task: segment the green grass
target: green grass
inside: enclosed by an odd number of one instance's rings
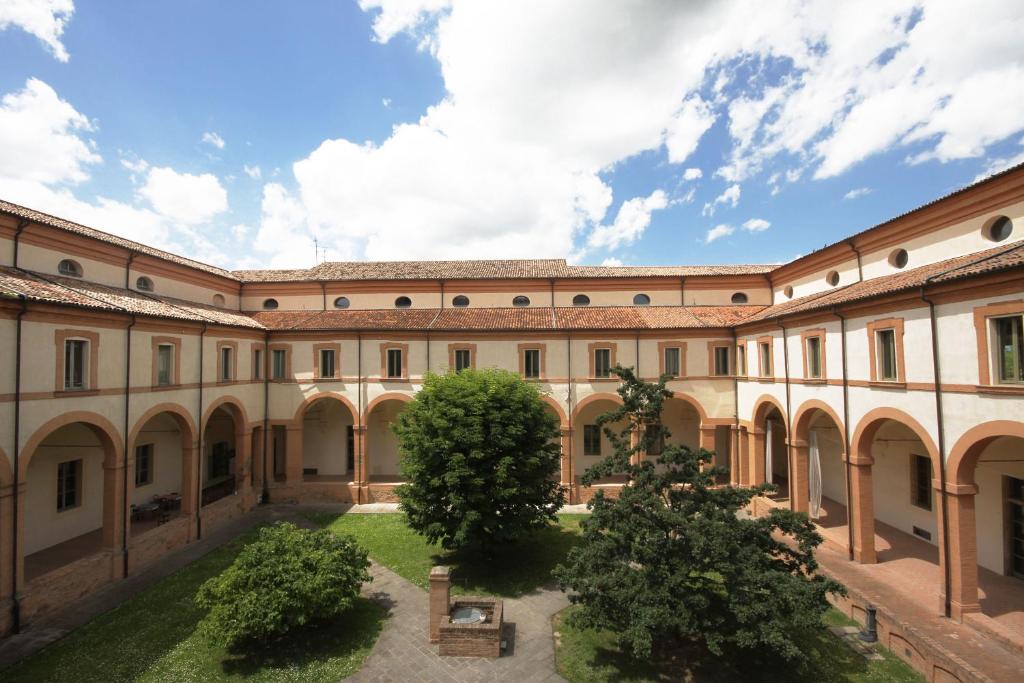
[[[446,565],[453,567],[453,593],[493,595],[500,597],[517,597],[552,583],[551,572],[579,540],[579,523],[586,515],[558,515],[558,524],[532,535],[529,539],[497,550],[491,559],[484,561],[467,554],[445,552],[440,546],[428,544],[425,538],[414,533],[406,524],[405,516],[401,514],[349,514],[340,516],[322,513],[309,515],[310,519],[337,532],[353,535],[374,560],[426,590],[431,566]]]
[[[336,681],[358,671],[382,629],[387,610],[369,600],[359,599],[355,607],[334,623],[310,626],[258,651],[228,654],[222,647],[211,645],[196,633],[197,625],[206,613],[192,599],[202,582],[224,570],[254,534],[250,533],[212,552],[29,658],[8,671],[0,672],[0,678],[8,683],[20,681],[68,681],[73,683],[125,681]]]
[[[566,623],[565,618],[574,607],[555,615],[553,622],[556,648],[556,666],[558,673],[572,683],[643,683],[667,681],[683,681],[723,683],[730,681],[785,681],[793,683],[921,683],[925,679],[883,647],[879,649],[885,660],[868,662],[824,628],[801,638],[801,648],[808,657],[807,662],[795,668],[784,664],[772,666],[760,663],[756,670],[744,671],[741,663],[718,660],[708,654],[695,651],[677,652],[675,656],[638,662],[622,652],[611,632],[576,628]],[[839,612],[830,609],[823,620],[825,626],[855,624]]]

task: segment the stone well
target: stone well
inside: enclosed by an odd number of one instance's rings
[[[433,567],[430,576],[430,591],[429,638],[432,643],[439,643],[439,654],[443,656],[484,657],[500,657],[503,623],[503,605],[502,600],[488,597],[474,597],[464,596],[451,601],[450,594],[450,571],[448,567]]]

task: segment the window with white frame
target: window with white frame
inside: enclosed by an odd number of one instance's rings
[[[737,359],[736,357],[737,370],[737,374],[743,376],[747,375],[746,348],[746,342],[742,342],[737,345],[736,349]]]
[[[537,379],[541,377],[541,358],[540,349],[525,349],[523,352],[524,355],[523,360],[524,378]]]
[[[994,346],[994,363],[996,367],[995,375],[999,383],[1018,384],[1024,382],[1024,316],[1016,315],[1014,316],[1000,317],[992,319]]]
[[[679,377],[681,373],[680,352],[680,347],[666,347],[664,350],[664,374],[674,377]]]
[[[610,376],[611,362],[611,350],[607,348],[600,348],[594,350],[594,373],[596,378],[606,378]]]
[[[892,328],[876,330],[876,350],[877,376],[880,381],[897,381],[898,377],[896,337],[896,331]]]
[[[170,344],[160,344],[157,348],[157,356],[156,360],[157,366],[157,386],[171,386],[173,379],[173,357],[174,347]]]
[[[320,378],[331,378],[335,377],[335,363],[336,361],[334,349],[321,349],[320,352],[319,364]]]
[[[821,379],[822,373],[821,338],[817,336],[813,336],[806,339],[807,369],[807,378],[812,379]]]
[[[81,504],[82,468],[82,459],[69,461],[58,463],[57,476],[57,511],[59,512],[74,508]]]
[[[399,378],[403,377],[403,356],[402,349],[395,348],[387,349],[386,358],[386,369],[388,378]]]
[[[66,339],[65,343],[64,390],[82,390],[87,388],[88,341],[79,339]]]
[[[136,447],[135,452],[135,486],[138,488],[152,483],[153,479],[153,455],[154,451],[153,444],[144,444]]]

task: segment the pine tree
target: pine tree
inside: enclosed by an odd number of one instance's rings
[[[778,509],[761,518],[751,518],[743,511],[753,497],[771,489],[770,484],[749,488],[716,485],[716,477],[728,471],[713,465],[713,453],[675,443],[660,421],[664,401],[672,396],[662,377],[658,383],[641,382],[629,369],[616,368],[623,405],[598,419],[615,452],[583,474],[583,484],[617,474],[627,474],[629,482],[616,500],[598,491],[592,501],[592,515],[582,523],[582,542],[554,572],[562,590],[572,591],[569,599],[578,606],[571,618],[576,626],[612,630],[625,651],[640,659],[678,646],[695,645],[719,656],[727,652],[771,653],[793,661],[802,657],[796,640],[804,629],[820,628],[829,593],[845,593],[842,585],[817,573],[814,549],[823,541],[805,515]],[[655,463],[643,456],[658,439],[666,442]],[[617,433],[608,426],[623,422],[627,425]]]

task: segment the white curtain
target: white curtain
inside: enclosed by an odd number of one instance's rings
[[[773,483],[772,461],[773,443],[773,422],[770,420],[766,420],[765,453],[765,481],[768,483]]]
[[[820,454],[818,443],[818,433],[812,429],[809,434],[809,510],[811,519],[818,519],[820,513],[822,494],[822,484]]]

